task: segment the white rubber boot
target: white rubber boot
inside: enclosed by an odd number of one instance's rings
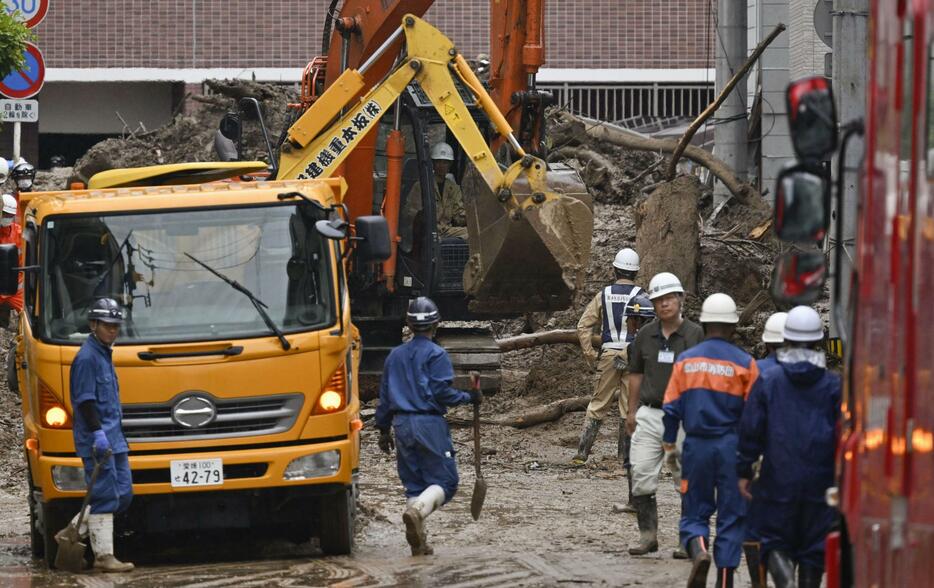
[[[94,568],[106,572],[128,572],[134,569],[134,564],[121,562],[114,556],[113,541],[113,513],[104,514],[90,514],[87,518],[92,549],[95,555]]]
[[[417,498],[408,500],[406,510],[402,516],[406,527],[406,538],[411,548],[412,555],[433,555],[433,550],[427,543],[427,534],[425,530],[425,519],[444,503],[444,491],[439,485],[432,485],[425,489]]]

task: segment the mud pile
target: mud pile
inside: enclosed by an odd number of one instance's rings
[[[134,131],[122,138],[111,138],[95,145],[75,164],[73,180],[86,182],[94,174],[108,169],[184,162],[210,161],[219,159],[214,152],[214,135],[225,112],[236,111],[236,101],[245,97],[255,98],[260,102],[265,122],[270,134],[270,140],[275,142],[281,131],[289,126],[288,119],[295,111],[287,109],[287,104],[297,102],[298,95],[291,87],[274,84],[264,84],[242,80],[210,80],[205,82],[212,92],[210,95],[189,97],[185,100],[188,113],[178,112],[168,125],[149,131]],[[245,120],[243,124],[244,159],[269,160],[257,121]]]

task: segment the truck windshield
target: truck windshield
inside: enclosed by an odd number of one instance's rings
[[[164,211],[136,214],[52,217],[44,222],[44,263],[40,325],[44,335],[54,340],[80,341],[88,336],[87,309],[96,298],[112,297],[125,306],[127,318],[117,343],[168,342],[273,336],[270,329],[249,299],[190,258],[187,253],[243,285],[266,305],[265,311],[283,333],[320,328],[334,321],[330,245],[314,229],[314,222],[325,214],[306,204],[288,204],[246,208]]]

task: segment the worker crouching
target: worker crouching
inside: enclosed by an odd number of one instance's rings
[[[380,432],[379,448],[388,455],[395,447],[398,473],[405,490],[407,504],[403,518],[412,555],[430,555],[434,550],[428,545],[424,522],[430,514],[451,500],[457,491],[459,480],[452,440],[444,415],[448,407],[469,403],[479,403],[481,398],[479,390],[467,392],[452,388],[454,373],[452,364],[445,350],[432,341],[440,319],[438,308],[428,297],[420,297],[410,302],[407,314],[407,323],[414,335],[410,341],[394,349],[386,360],[380,386],[376,425]]]
[[[758,370],[753,357],[729,341],[739,320],[735,303],[727,294],[718,293],[710,296],[703,303],[700,319],[705,331],[705,341],[683,352],[675,364],[665,394],[663,447],[666,453],[674,452],[679,426],[683,423],[685,434],[682,452],[682,515],[679,527],[679,538],[693,561],[688,588],[704,588],[711,558],[708,552],[711,517],[715,511],[717,531],[714,557],[718,570],[716,584],[718,588],[732,588],[734,571],[740,562],[744,531],[745,503],[739,492],[736,475],[737,427],[741,417],[745,400],[758,376]]]
[[[784,346],[777,353],[778,366],[765,371],[756,383],[745,406],[740,424],[737,464],[740,491],[758,514],[757,533],[762,545],[762,553],[776,588],[795,587],[794,571],[798,566],[798,588],[820,588],[824,566],[824,543],[833,518],[833,510],[825,501],[826,490],[833,485],[837,427],[841,402],[841,382],[839,376],[827,370],[823,342],[823,325],[817,311],[800,305],[789,312],[783,330]],[[763,459],[758,481],[749,490],[753,464],[761,455]]]
[[[82,459],[88,490],[91,495],[86,527],[76,529],[81,536],[90,535],[91,547],[95,555],[94,568],[106,572],[126,572],[134,569],[134,564],[122,562],[114,556],[114,541],[113,524],[114,514],[124,512],[129,506],[133,497],[131,474],[128,459],[128,445],[121,426],[122,412],[118,382],[112,359],[112,348],[123,322],[123,312],[115,300],[105,298],[94,301],[87,313],[91,333],[76,355],[70,371],[70,400],[75,408],[73,434],[77,455]],[[94,468],[99,461],[101,466],[94,484],[90,485]],[[78,516],[70,523],[76,526]]]

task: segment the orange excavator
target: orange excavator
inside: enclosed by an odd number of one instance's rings
[[[467,321],[516,316],[529,312],[567,309],[587,267],[592,229],[592,201],[577,173],[566,167],[547,166],[535,188],[524,182],[519,164],[545,169],[544,114],[552,96],[535,88],[535,75],[544,61],[544,0],[491,0],[489,95],[452,46],[448,67],[457,92],[489,150],[464,149],[448,115],[439,112],[438,96],[432,96],[428,78],[414,78],[374,128],[357,141],[325,175],[344,178],[348,185],[344,203],[349,220],[378,213],[388,218],[393,255],[376,268],[353,266],[348,276],[354,323],[360,328],[365,346],[361,375],[380,373],[385,354],[400,342],[407,301],[417,295],[429,295],[438,303],[445,321]],[[306,157],[315,141],[326,137],[338,110],[331,103],[339,99],[339,122],[362,97],[394,75],[406,56],[406,35],[400,34],[400,24],[409,17],[420,17],[433,5],[432,0],[332,0],[328,8],[322,42],[323,56],[317,57],[305,68],[300,103],[294,104],[295,122],[280,139],[273,175],[281,179],[300,177],[296,163]],[[479,370],[484,388],[495,388],[499,381],[499,352],[487,328],[446,328],[437,337],[450,352],[459,376]],[[441,141],[453,146],[454,160],[450,172],[462,190],[467,217],[468,239],[444,237],[435,221],[435,181],[430,152]],[[414,194],[422,196],[424,216],[404,252],[400,246],[400,210]],[[495,157],[511,182],[506,189],[490,186],[487,153]],[[552,207],[554,197],[564,203]]]

